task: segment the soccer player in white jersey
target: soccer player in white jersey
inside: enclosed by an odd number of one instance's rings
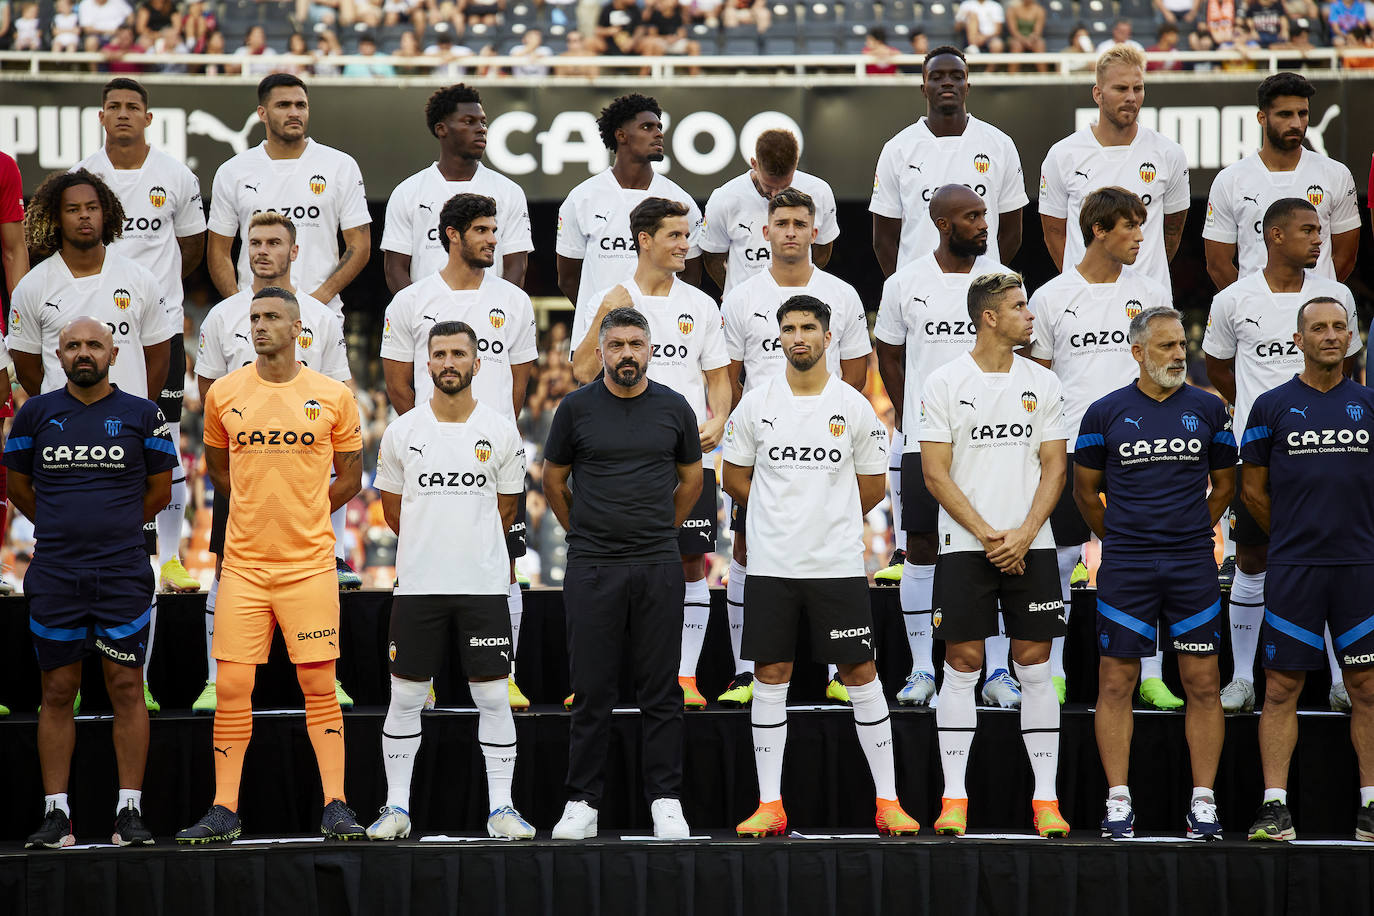
[[[483,368],[473,381],[473,396],[514,424],[524,404],[529,379],[537,354],[534,312],[529,297],[517,286],[492,274],[499,236],[498,205],[492,198],[464,192],[445,202],[437,218],[448,258],[444,268],[401,290],[387,308],[381,350],[388,397],[394,409],[403,415],[428,401],[434,390],[427,352],[430,328],[438,322],[459,321],[480,330],[477,345]],[[525,554],[526,509],[523,490],[517,501],[517,514],[507,533],[510,570],[507,598],[512,635],[512,662],[518,650],[523,601],[515,570],[515,560]],[[512,677],[508,681],[511,707],[524,710],[530,705]]]
[[[602,111],[597,121],[602,141],[613,154],[612,166],[577,185],[560,206],[556,242],[558,287],[577,308],[589,307],[594,312],[601,302],[596,296],[626,279],[638,269],[635,247],[636,237],[630,226],[630,212],[647,197],[666,198],[686,206],[690,233],[686,264],[680,270],[686,283],[697,285],[700,272],[700,253],[697,246],[702,216],[691,196],[672,181],[654,171],[653,163],[664,160],[662,111],[655,99],[638,94],[619,97]]]
[[[30,396],[65,386],[66,376],[59,361],[57,343],[62,329],[77,317],[90,316],[110,327],[114,343],[122,355],[110,365],[110,378],[121,390],[156,401],[166,379],[170,337],[179,330],[171,328],[160,284],[150,270],[109,248],[122,235],[126,214],[116,194],[98,177],[83,169],[49,176],[31,197],[25,224],[27,245],[33,257],[46,259],[35,265],[16,286],[12,300],[7,342],[19,382]]]
[[[1262,225],[1267,254],[1265,267],[1234,282],[1214,297],[1203,342],[1208,376],[1216,390],[1233,406],[1233,423],[1237,442],[1243,442],[1250,409],[1259,395],[1284,383],[1303,368],[1303,356],[1292,339],[1298,308],[1315,297],[1328,297],[1344,304],[1353,324],[1356,308],[1350,289],[1315,272],[1323,243],[1317,208],[1302,198],[1282,198],[1267,207]],[[1238,497],[1232,507],[1237,570],[1230,597],[1231,646],[1234,663],[1233,676],[1221,692],[1223,708],[1229,712],[1252,710],[1255,702],[1254,665],[1265,605],[1264,592],[1269,536]],[[1332,684],[1328,699],[1333,710],[1350,710],[1350,702],[1328,631],[1326,637]],[[1359,334],[1353,334],[1345,362],[1345,374],[1352,377],[1358,369]],[[1236,490],[1244,492],[1243,469]]]
[[[961,835],[967,828],[966,766],[977,721],[974,692],[983,663],[984,639],[997,631],[998,603],[1006,620],[1016,675],[1022,686],[1021,730],[1034,777],[1032,808],[1036,830],[1042,836],[1066,836],[1070,827],[1058,811],[1056,783],[1060,709],[1051,680],[1049,661],[1051,639],[1064,634],[1066,617],[1056,578],[1053,538],[1047,521],[1064,483],[1066,458],[1061,384],[1053,372],[1013,352],[1032,343],[1034,321],[1018,274],[979,275],[968,288],[968,318],[977,326],[974,350],[933,371],[924,384],[920,435],[924,481],[940,505],[940,552],[935,576],[932,618],[935,636],[946,641],[944,675],[936,717],[945,783],[936,833]]]
[[[1036,320],[1035,339],[1028,354],[1058,375],[1065,395],[1064,422],[1069,435],[1067,481],[1051,517],[1066,617],[1071,612],[1071,578],[1091,533],[1073,498],[1073,448],[1084,413],[1091,403],[1126,384],[1139,373],[1127,335],[1133,318],[1147,308],[1170,306],[1170,292],[1133,267],[1137,262],[1149,213],[1141,199],[1123,188],[1097,188],[1086,197],[1078,213],[1076,230],[1084,240],[1084,253],[1078,262],[1038,289],[1029,301]],[[1162,654],[1158,652],[1141,660],[1140,699],[1158,709],[1176,709],[1184,704],[1162,682]],[[1055,639],[1051,655],[1051,672],[1060,703],[1065,700],[1064,638]]]
[[[172,332],[166,377],[158,402],[179,452],[185,365],[183,326],[183,278],[193,272],[204,257],[206,224],[198,179],[184,164],[150,145],[144,134],[152,121],[146,89],[133,79],[118,77],[104,85],[99,119],[105,134],[104,146],[77,165],[103,179],[125,207],[124,235],[110,246],[112,250],[143,265],[154,274],[165,301]],[[179,466],[173,470],[172,496],[168,506],[158,513],[154,527],[160,584],[163,591],[194,592],[201,585],[185,571],[179,552],[187,495],[185,471]],[[148,694],[149,709],[156,712],[158,705]],[[155,618],[148,631],[156,632]],[[145,657],[151,661],[151,645]]]
[[[265,211],[251,218],[247,241],[253,284],[214,306],[202,321],[195,369],[200,400],[203,405],[212,382],[256,360],[250,318],[253,296],[266,288],[282,289],[296,296],[303,329],[296,342],[296,358],[301,364],[354,388],[342,327],[331,308],[291,287],[291,266],[298,254],[293,223],[279,212]],[[207,683],[191,707],[195,714],[213,714],[217,706],[217,663],[211,651],[229,506],[227,494],[215,492],[208,550],[217,557],[215,576],[208,591],[205,608]],[[344,709],[353,704],[340,687],[337,694]]]
[[[830,310],[829,324],[834,344],[825,351],[827,370],[861,392],[865,386],[870,345],[865,311],[856,289],[821,269],[811,261],[811,251],[818,234],[816,202],[799,188],[785,188],[767,201],[763,237],[771,250],[766,269],[737,285],[724,299],[721,309],[727,353],[730,359],[731,410],[738,405],[743,394],[784,372],[787,360],[777,333],[776,308],[794,296],[806,294],[825,303]],[[742,506],[733,506],[729,525],[735,536],[727,586],[727,606],[731,645],[735,660],[735,676],[719,699],[726,706],[746,706],[752,697],[753,667],[741,654],[747,560],[746,514]],[[827,696],[840,702],[849,702],[848,692],[832,666],[827,686]]]
[[[794,133],[781,129],[770,129],[760,134],[750,161],[750,171],[734,178],[712,192],[707,202],[700,243],[703,265],[707,273],[727,296],[742,282],[769,270],[772,249],[765,232],[769,219],[769,202],[776,195],[789,187],[805,193],[814,201],[816,237],[809,247],[810,259],[819,267],[825,267],[830,258],[834,241],[839,235],[834,194],[827,181],[798,169],[800,148]]]
[[[648,319],[654,351],[648,369],[649,379],[669,387],[685,397],[697,416],[703,460],[703,486],[697,502],[679,531],[679,545],[685,581],[684,620],[679,678],[687,708],[703,709],[707,702],[696,687],[696,668],[704,641],[710,602],[704,557],[716,547],[717,485],[712,454],[721,441],[731,402],[731,391],[727,373],[729,362],[718,308],[708,296],[679,277],[689,253],[692,224],[689,208],[678,201],[650,197],[635,207],[630,215],[631,236],[638,246],[637,269],[622,282],[592,296],[577,309],[570,338],[574,376],[585,385],[600,372],[596,334],[592,332],[614,308],[633,307]]]
[[[1096,82],[1091,94],[1099,110],[1098,121],[1053,144],[1042,165],[1039,201],[1040,214],[1046,246],[1058,270],[1080,263],[1086,246],[1079,233],[1070,232],[1089,193],[1101,187],[1116,186],[1135,193],[1144,202],[1148,214],[1136,270],[1172,292],[1169,267],[1181,240],[1190,200],[1187,159],[1181,146],[1137,122],[1145,95],[1143,52],[1129,45],[1116,45],[1100,55],[1096,65]]]
[[[904,266],[886,280],[874,329],[880,375],[894,407],[897,430],[893,437],[893,448],[902,449],[895,472],[889,465],[889,487],[894,499],[894,526],[905,531],[906,541],[900,576],[900,601],[913,664],[906,683],[896,696],[900,705],[925,705],[935,696],[931,625],[932,593],[938,549],[938,504],[925,485],[921,463],[919,417],[924,381],[935,369],[970,351],[975,343],[976,330],[968,314],[967,298],[970,284],[980,274],[1009,272],[988,255],[987,203],[976,192],[958,183],[938,188],[931,197],[929,215],[940,237],[938,248]],[[1020,689],[1007,669],[1010,646],[1004,632],[988,637],[985,651],[988,673],[981,694],[985,703],[1011,709],[1020,705]]]
[[[338,293],[359,274],[370,256],[370,220],[362,175],[353,157],[308,138],[309,106],[306,85],[295,75],[275,73],[259,82],[257,115],[266,127],[264,143],[231,158],[218,168],[212,186],[207,263],[213,283],[225,299],[253,281],[247,244],[241,246],[237,274],[229,254],[236,235],[246,238],[253,214],[273,209],[293,220],[301,253],[292,268],[292,283],[315,299],[328,305],[343,324],[343,303]],[[345,507],[330,516],[336,539],[336,570],[341,589],[360,589],[362,582],[344,558]],[[346,250],[340,253],[336,242],[341,231]]]
[[[472,389],[483,368],[477,331],[462,321],[443,320],[427,328],[428,370],[433,386],[430,398],[388,426],[380,448],[376,478],[387,524],[398,534],[397,582],[388,632],[392,696],[381,734],[387,783],[387,802],[366,834],[377,841],[404,838],[411,832],[410,794],[414,761],[421,742],[421,718],[430,679],[438,673],[456,629],[462,662],[478,710],[477,739],[486,763],[489,814],[486,833],[493,838],[534,839],[535,831],[512,806],[511,792],[516,756],[516,732],[505,685],[515,655],[506,599],[509,560],[506,533],[514,521],[525,478],[525,449],[517,425],[501,410],[482,403]]]
[[[425,116],[429,132],[438,140],[439,160],[404,180],[394,190],[388,202],[381,244],[387,285],[393,294],[435,273],[447,264],[448,256],[437,217],[444,203],[461,192],[490,196],[497,203],[497,255],[491,273],[522,287],[529,255],[533,248],[527,202],[524,192],[514,181],[481,164],[487,141],[488,122],[477,90],[460,83],[433,92],[426,105]]]
[[[952,45],[932,49],[923,60],[921,90],[927,105],[927,115],[901,131],[885,144],[878,161],[870,207],[873,217],[873,248],[885,277],[936,248],[940,240],[927,213],[932,193],[950,183],[967,185],[988,203],[989,256],[1004,263],[1016,256],[1022,241],[1022,208],[1028,203],[1019,153],[1009,135],[968,113],[966,105],[969,88],[968,69],[963,53]]]
[[[1262,231],[1263,214],[1274,201],[1283,198],[1305,198],[1316,207],[1321,222],[1323,247],[1314,271],[1321,276],[1344,281],[1352,271],[1358,254],[1360,218],[1355,182],[1348,167],[1303,145],[1309,125],[1310,101],[1317,91],[1303,75],[1282,71],[1263,80],[1257,89],[1258,120],[1263,130],[1260,149],[1221,170],[1212,183],[1203,231],[1207,270],[1219,290],[1263,268],[1268,257]]]
[[[266,139],[259,145],[228,159],[217,171],[212,186],[207,258],[212,281],[225,299],[253,281],[245,245],[241,250],[236,271],[230,255],[235,235],[245,237],[253,213],[276,209],[294,222],[302,252],[293,267],[292,282],[312,297],[329,305],[342,320],[343,304],[339,294],[361,271],[370,257],[370,218],[362,175],[354,158],[309,138],[309,102],[305,83],[292,74],[274,73],[259,82],[257,115],[266,128]],[[345,248],[341,254],[336,240],[341,232]]]
[[[863,394],[833,375],[825,357],[832,339],[829,305],[810,294],[788,297],[775,311],[786,369],[756,383],[735,408],[727,425],[723,470],[725,488],[745,508],[754,569],[746,584],[745,652],[758,666],[751,717],[760,802],[756,812],[736,828],[740,836],[781,835],[788,827],[780,793],[786,737],[786,702],[799,627],[807,626],[816,659],[837,664],[852,701],[855,727],[876,788],[876,824],[881,834],[915,835],[920,825],[902,809],[897,796],[889,713],[874,661],[873,624],[863,560],[863,516],[884,498],[887,431]]]

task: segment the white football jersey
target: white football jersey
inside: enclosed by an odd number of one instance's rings
[[[299,158],[274,160],[267,156],[265,142],[235,156],[220,166],[214,178],[208,228],[221,236],[247,238],[252,216],[263,211],[280,212],[295,224],[299,254],[292,267],[291,284],[298,289],[311,294],[335,271],[339,261],[338,232],[371,223],[363,179],[356,161],[345,153],[310,139]],[[250,288],[253,279],[249,266],[248,245],[241,246],[238,266],[239,288]],[[343,322],[342,300],[337,296],[327,304]]]
[[[1052,361],[1052,370],[1060,379],[1065,400],[1063,422],[1068,435],[1068,452],[1072,453],[1083,416],[1092,403],[1139,377],[1139,365],[1132,356],[1127,334],[1131,320],[1147,308],[1170,305],[1170,296],[1163,287],[1126,265],[1114,283],[1088,283],[1075,266],[1046,283],[1031,296],[1028,306],[1035,320],[1031,357]]]
[[[178,238],[203,234],[207,228],[198,179],[184,164],[158,149],[150,149],[142,167],[138,169],[115,169],[103,147],[77,165],[100,177],[119,198],[125,213],[123,235],[109,246],[110,250],[136,261],[154,274],[178,332],[181,328],[183,299],[182,260]]]
[[[700,425],[708,419],[704,372],[728,366],[729,362],[725,344],[720,311],[709,296],[675,277],[668,297],[645,296],[630,275],[620,283],[628,292],[636,309],[645,315],[650,327],[650,338],[653,349],[647,373],[648,378],[673,389],[683,396],[692,408]],[[576,310],[570,340],[570,353],[574,352],[588,333],[598,333],[590,325],[601,303],[610,292],[610,287],[591,297]],[[703,454],[703,466],[713,467],[712,455]]]
[[[1019,210],[1028,203],[1019,151],[1009,135],[969,114],[963,135],[936,138],[930,131],[924,117],[901,131],[885,144],[878,160],[869,210],[876,215],[903,220],[896,266],[900,268],[939,247],[939,232],[929,216],[929,199],[935,191],[946,184],[963,184],[978,193],[987,204],[988,256],[995,261],[999,260],[997,237],[1000,214]]]
[[[713,191],[707,202],[700,243],[701,251],[709,253],[727,253],[725,295],[747,279],[767,271],[771,264],[771,249],[762,232],[768,221],[769,200],[760,194],[749,174],[745,172]],[[831,244],[838,236],[837,208],[832,188],[822,179],[799,170],[795,174],[791,186],[809,195],[816,206],[814,225],[818,231],[815,244]]]
[[[985,373],[968,353],[933,371],[926,380],[921,435],[925,441],[952,443],[951,477],[981,517],[996,530],[1018,528],[1026,519],[1041,477],[1040,448],[1043,442],[1068,439],[1069,433],[1063,425],[1061,385],[1058,376],[1031,360],[1016,355],[1008,373]],[[956,522],[941,505],[938,524],[940,553],[984,551],[979,539]],[[1031,542],[1031,549],[1055,547],[1048,519]]]
[[[1297,169],[1290,171],[1270,171],[1257,154],[1251,154],[1221,170],[1212,184],[1202,235],[1204,239],[1236,245],[1239,277],[1262,271],[1268,260],[1262,229],[1263,217],[1269,206],[1283,197],[1305,199],[1317,209],[1320,221],[1322,248],[1314,273],[1336,280],[1331,251],[1331,236],[1359,228],[1361,221],[1355,184],[1350,170],[1343,164],[1311,150],[1302,149]]]
[[[857,291],[847,283],[818,268],[813,268],[807,285],[799,287],[780,287],[768,269],[739,284],[723,300],[721,310],[726,350],[730,360],[743,362],[745,372],[744,389],[746,393],[764,381],[785,372],[786,359],[779,342],[778,309],[785,300],[797,295],[810,295],[829,305],[831,310],[830,328],[832,339],[826,354],[827,365],[833,375],[841,375],[841,360],[866,357],[871,351],[865,312]]]
[[[478,290],[453,290],[437,271],[399,292],[386,309],[380,355],[387,359],[414,364],[415,405],[427,402],[433,394],[433,382],[428,369],[428,336],[431,326],[442,321],[465,321],[478,335],[478,356],[482,362],[471,384],[476,398],[514,423],[512,366],[532,362],[538,358],[535,318],[530,298],[522,290],[487,271]]]
[[[937,368],[970,351],[975,343],[976,329],[968,317],[967,292],[973,280],[982,274],[1011,272],[989,255],[980,256],[969,273],[944,273],[933,254],[925,254],[897,271],[885,281],[874,331],[876,339],[893,346],[905,346],[904,405],[902,423],[905,442],[904,453],[920,453],[919,406],[922,399],[925,379]]]
[[[384,229],[380,245],[382,250],[410,256],[410,278],[417,281],[443,268],[447,264],[448,253],[443,246],[438,228],[440,213],[445,203],[454,196],[465,192],[491,197],[497,205],[497,246],[492,270],[497,277],[502,277],[503,255],[532,251],[531,229],[525,193],[515,182],[479,163],[473,177],[466,181],[447,181],[439,170],[437,162],[407,178],[396,187],[387,204]]]
[[[690,236],[688,259],[698,257],[702,214],[689,194],[663,175],[655,173],[648,190],[622,189],[609,168],[577,185],[560,206],[556,242],[556,255],[583,260],[576,307],[580,310],[590,296],[613,287],[633,274],[637,265],[637,245],[629,230],[629,216],[634,207],[649,197],[665,198],[687,205]]]
[[[863,515],[856,475],[881,475],[887,471],[887,430],[864,395],[832,375],[820,395],[796,396],[784,376],[778,375],[744,395],[727,423],[724,441],[724,460],[737,466],[754,468],[746,519],[750,574],[795,579],[864,577]]]
[[[202,322],[195,370],[197,375],[213,381],[258,359],[251,338],[250,315],[253,290],[244,289],[213,307]],[[341,325],[331,309],[308,295],[296,291],[303,331],[297,338],[296,359],[303,365],[340,382],[348,383],[352,377],[348,363],[346,343]]]
[[[1190,199],[1187,159],[1181,145],[1142,125],[1130,145],[1103,147],[1088,126],[1052,145],[1042,165],[1039,204],[1041,214],[1066,220],[1063,263],[1066,270],[1080,263],[1086,248],[1078,220],[1084,199],[1098,188],[1118,186],[1139,196],[1146,206],[1147,218],[1142,230],[1143,238],[1135,268],[1173,294],[1164,242],[1164,215],[1188,210]]]
[[[523,441],[514,423],[480,402],[465,423],[440,422],[426,402],[390,423],[382,438],[374,484],[379,490],[401,495],[401,529],[398,536],[395,595],[506,595],[509,587],[509,561],[497,494],[519,494],[524,490],[525,456]]]
[[[1286,382],[1304,369],[1303,355],[1293,342],[1297,313],[1302,304],[1317,296],[1327,296],[1345,304],[1353,333],[1346,356],[1356,355],[1362,346],[1357,324],[1357,313],[1353,297],[1347,286],[1305,270],[1303,289],[1295,293],[1273,293],[1261,270],[1239,279],[1213,298],[1202,347],[1205,354],[1221,360],[1234,359],[1236,401],[1233,407],[1233,430],[1237,443],[1242,442],[1249,412],[1258,396]]]
[[[173,329],[157,279],[143,265],[107,249],[100,274],[74,279],[60,253],[54,253],[27,273],[15,288],[11,304],[8,343],[9,351],[42,355],[44,374],[41,388],[44,393],[65,386],[67,379],[57,355],[59,334],[66,325],[79,317],[92,317],[106,324],[119,351],[109,371],[109,380],[127,393],[146,398],[149,390],[143,348],[169,340],[180,328]]]

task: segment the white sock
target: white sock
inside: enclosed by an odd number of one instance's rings
[[[1145,657],[1140,660],[1140,679],[1142,682],[1148,679],[1153,678],[1162,679],[1162,668],[1163,654],[1162,650],[1156,652],[1153,656]]]
[[[786,701],[789,683],[768,684],[756,678],[750,713],[754,752],[759,788],[759,799],[761,803],[776,801],[781,799],[781,778],[787,734]]]
[[[428,681],[415,681],[392,676],[390,704],[383,724],[382,739],[387,787],[386,805],[409,812],[411,784],[415,758],[421,743],[421,714],[428,691]]]
[[[1014,669],[1022,689],[1021,722],[1023,740],[1031,763],[1035,785],[1032,799],[1038,801],[1057,800],[1057,757],[1059,742],[1060,708],[1051,680],[1049,663],[1026,666],[1014,663]]]
[[[1056,547],[1056,556],[1062,599],[1064,603],[1064,618],[1067,625],[1071,611],[1071,596],[1070,579],[1073,571],[1082,556],[1082,544],[1068,547]],[[1065,637],[1059,636],[1052,639],[1050,663],[1052,676],[1062,678],[1066,676],[1063,660]]]
[[[707,624],[709,619],[710,599],[707,580],[704,579],[686,583],[684,597],[684,621],[681,640],[681,656],[679,677],[694,678],[705,638]]]
[[[904,564],[900,588],[900,603],[912,658],[912,673],[923,671],[934,674],[932,656],[932,619],[931,614],[933,594],[934,565],[917,565],[908,561]]]
[[[1115,798],[1123,798],[1129,803],[1132,799],[1129,787],[1125,785],[1109,786],[1107,794],[1108,799]]]
[[[1215,799],[1214,790],[1210,787],[1193,787],[1191,803],[1196,803],[1199,801],[1205,801],[1209,803],[1214,803]]]
[[[155,597],[149,609],[149,620],[145,652],[145,660],[142,670],[143,680],[146,685],[154,646],[154,640],[156,632],[157,614],[157,598]]]
[[[1249,574],[1237,569],[1231,590],[1230,605],[1231,639],[1234,663],[1232,679],[1243,679],[1253,683],[1255,657],[1259,639],[1264,608],[1264,591],[1265,573]]]
[[[747,568],[732,558],[729,568],[726,594],[730,644],[734,659],[734,674],[754,671],[754,662],[742,659],[742,634],[744,618],[744,601],[745,583],[747,579]]]
[[[1374,803],[1374,786],[1362,786],[1359,791],[1360,793],[1360,807],[1366,807]]]
[[[493,811],[512,804],[511,793],[516,755],[516,733],[509,701],[506,680],[501,680],[469,683],[474,702],[479,711],[477,734],[485,760],[488,786],[489,810]]]
[[[215,576],[208,591],[205,609],[206,654],[207,662],[207,680],[212,683],[216,681],[217,675],[217,662],[213,654],[214,617],[220,580]]]
[[[874,782],[876,797],[887,800],[896,800],[895,773],[890,715],[880,679],[875,678],[867,684],[848,687],[853,709],[856,730]]]
[[[47,795],[45,795],[45,814],[55,809],[63,811],[70,818],[71,813],[68,801],[68,796],[66,792]]]
[[[346,517],[347,509],[346,505],[331,513],[330,520],[335,540],[334,551],[336,558],[347,560],[345,545]]]
[[[132,802],[134,809],[141,813],[141,796],[142,794],[140,789],[130,789],[120,788],[118,794],[118,799],[116,809],[116,814],[126,809],[127,805]]]
[[[1009,671],[1010,640],[1005,631],[1005,619],[999,610],[998,619],[999,631],[997,635],[986,637],[984,650],[986,675],[990,677],[997,671]]]
[[[1340,667],[1338,658],[1335,652],[1332,639],[1329,623],[1325,628],[1324,632],[1326,649],[1332,681],[1333,684],[1343,683],[1343,673]],[[151,641],[149,644],[149,651],[151,651]]]
[[[523,599],[522,590],[518,583],[510,583],[508,591],[507,602],[512,634],[511,656],[512,672],[514,668],[514,663],[518,648],[520,631],[523,614]]]
[[[1221,515],[1220,523],[1223,545],[1223,559],[1236,556],[1236,546],[1233,535],[1232,526],[1234,519],[1233,513],[1229,508]]]
[[[172,482],[170,501],[156,516],[157,546],[158,551],[157,562],[159,569],[168,562],[178,558],[182,531],[185,520],[185,510],[188,494],[186,478]]]
[[[1287,794],[1286,789],[1274,788],[1265,788],[1263,795],[1263,802],[1275,801],[1286,805],[1287,799]]]
[[[944,779],[943,798],[966,798],[965,777],[969,754],[977,722],[977,713],[974,694],[979,677],[979,672],[959,672],[946,663],[936,711],[936,720]]]
[[[907,544],[907,539],[906,532],[899,526],[895,528],[894,537],[894,547],[905,552]],[[894,511],[894,515],[900,515],[900,508]]]

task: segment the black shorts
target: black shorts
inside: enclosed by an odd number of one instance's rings
[[[1265,609],[1261,632],[1262,668],[1283,671],[1326,670],[1328,663],[1324,630],[1329,627],[1333,646],[1341,669],[1366,667],[1374,663],[1374,610],[1369,596],[1374,589],[1374,564],[1353,564],[1341,566],[1295,566],[1276,564],[1268,567],[1265,583]]]
[[[909,535],[935,534],[938,530],[939,504],[927,488],[924,480],[920,452],[912,452],[903,455],[901,461],[901,518],[903,530]]]
[[[750,574],[745,582],[745,609],[741,649],[742,657],[763,664],[794,661],[799,621],[804,617],[810,630],[811,643],[816,661],[829,664],[861,664],[875,659],[871,606],[867,578],[791,579]]]
[[[48,671],[81,661],[88,654],[98,653],[127,668],[143,666],[155,589],[153,573],[145,559],[134,562],[96,569],[48,568],[36,561],[27,568],[23,583],[28,602],[31,631],[40,670]]]
[[[509,674],[513,662],[512,633],[506,595],[426,595],[422,596],[394,596],[391,608],[388,651],[391,674],[408,679],[425,680],[438,674],[455,632],[459,640],[459,657],[468,679],[495,679]]]
[[[1050,523],[1056,546],[1061,547],[1072,547],[1087,543],[1091,538],[1091,530],[1082,517],[1073,496],[1074,478],[1074,465],[1073,454],[1068,454],[1065,482],[1057,503],[1050,516]]]
[[[714,552],[716,544],[718,501],[718,491],[716,473],[713,468],[704,468],[703,473],[703,485],[698,499],[678,532],[679,553],[683,556],[703,555]]]
[[[208,547],[209,552],[218,556],[223,556],[225,538],[229,508],[229,498],[216,490],[213,495],[212,512],[212,524]]]
[[[948,642],[980,641],[999,633],[997,617],[1000,608],[1008,636],[1014,639],[1045,642],[1066,633],[1066,615],[1061,593],[1056,556],[1053,549],[1043,548],[1030,550],[1025,556],[1025,571],[1020,575],[1007,575],[998,570],[981,551],[963,551],[940,554],[935,571],[932,618],[933,636]]]
[[[525,556],[527,552],[526,536],[527,532],[527,512],[526,491],[522,490],[518,498],[517,508],[514,523],[506,530],[506,545],[509,558],[513,560]]]
[[[1243,484],[1241,466],[1237,464],[1236,493],[1232,503],[1231,533],[1235,544],[1242,546],[1267,546],[1270,540],[1269,533],[1259,526],[1245,505],[1241,496]]]
[[[170,341],[170,356],[166,378],[157,403],[167,421],[174,425],[179,425],[182,415],[186,369],[185,346],[180,327],[177,327]]]

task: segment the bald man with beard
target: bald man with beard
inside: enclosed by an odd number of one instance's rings
[[[874,330],[881,378],[893,404],[897,430],[893,437],[889,474],[896,528],[906,534],[906,548],[900,580],[901,604],[913,661],[911,672],[897,699],[903,705],[925,705],[934,697],[936,688],[932,655],[931,614],[935,562],[938,552],[937,534],[938,504],[924,484],[918,434],[924,382],[931,372],[972,349],[976,335],[967,312],[967,290],[975,276],[1009,270],[987,254],[989,230],[986,202],[963,184],[947,184],[935,190],[928,211],[940,237],[936,250],[907,264],[886,280]],[[988,674],[981,694],[984,702],[1010,708],[1019,706],[1020,690],[1007,668],[1009,641],[1003,634],[988,640],[985,653]]]

